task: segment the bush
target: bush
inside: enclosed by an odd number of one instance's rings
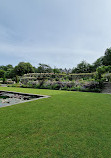
[[[111,73],[106,73],[103,75],[104,81],[108,81],[109,82],[110,81],[111,83]]]
[[[99,83],[97,82],[91,82],[86,85],[84,85],[84,88],[92,89],[97,88],[99,88]]]
[[[29,81],[26,85],[22,85],[22,87],[36,88],[41,89],[45,89],[60,90],[75,91],[82,91],[86,92],[84,91],[91,92],[100,92],[100,87],[101,89],[99,82],[92,81],[91,79],[84,81],[86,80],[81,79],[78,81],[55,81],[47,80],[33,81]]]
[[[58,76],[57,78],[56,76],[55,81],[59,81],[60,80]]]
[[[16,84],[8,84],[7,87],[22,87],[22,85],[18,83],[14,83]]]

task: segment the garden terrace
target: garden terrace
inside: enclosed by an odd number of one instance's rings
[[[62,79],[61,78],[65,79],[68,78],[70,80],[77,80],[83,78],[89,79],[90,78],[94,78],[95,73],[86,73],[72,74],[59,74],[55,73],[57,74],[51,73],[28,73],[30,74],[25,74],[22,78],[21,76],[21,81],[24,85],[25,84],[29,81],[33,81],[45,79],[50,79],[48,80],[56,78]]]

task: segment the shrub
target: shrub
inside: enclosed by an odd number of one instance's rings
[[[111,73],[105,73],[103,76],[104,80],[106,81],[110,81],[111,83]]]
[[[22,87],[22,85],[18,83],[14,83],[16,84],[9,84],[6,86],[11,87]]]

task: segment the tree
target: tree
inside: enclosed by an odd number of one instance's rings
[[[4,70],[0,70],[0,78],[3,78],[5,73],[5,71]]]
[[[56,73],[60,73],[60,70],[57,68],[55,66],[53,70],[54,74]]]
[[[77,67],[72,70],[72,73],[87,73],[92,72],[92,68],[90,64],[85,61],[83,61],[77,65]]]
[[[14,78],[16,75],[15,71],[13,70],[15,69],[11,69],[11,70],[6,72],[6,78]]]
[[[38,69],[35,67],[33,67],[34,73],[38,73],[37,72]]]
[[[4,65],[0,66],[0,70],[2,74],[3,70],[5,72],[5,76],[6,78],[10,78],[10,73],[13,69],[13,66],[11,64],[7,64],[9,65],[3,66]],[[3,78],[3,75],[2,76]]]
[[[0,68],[0,70],[4,70],[5,72],[5,66],[1,65]]]
[[[52,73],[53,72],[52,68],[48,65],[47,64],[43,64],[39,63],[39,67],[37,68],[37,72],[40,73]]]
[[[13,69],[13,66],[11,64],[7,64],[9,65],[3,66],[4,65],[0,66],[1,71],[2,70],[7,71]]]
[[[101,57],[97,59],[93,64],[94,71],[96,71],[97,68],[101,66],[103,66],[103,58],[105,57]]]
[[[16,67],[15,65],[14,71],[16,75],[21,76],[28,73],[33,73],[34,71],[33,67],[30,63],[20,62]]]
[[[103,60],[103,65],[107,66],[110,65],[111,65],[111,48],[107,48],[109,49],[106,49],[105,54]]]
[[[13,69],[13,66],[10,64],[9,64],[5,66],[5,71],[8,71]]]

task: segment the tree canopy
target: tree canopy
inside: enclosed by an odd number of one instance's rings
[[[29,73],[33,73],[34,71],[33,67],[30,63],[20,62],[16,67],[15,65],[14,71],[16,75],[22,76],[24,74]]]
[[[77,65],[77,67],[72,70],[72,73],[87,73],[88,71],[88,73],[92,71],[92,66],[88,63],[85,61],[83,61]]]
[[[107,48],[109,49],[106,49],[105,54],[103,58],[103,65],[107,66],[110,65],[111,65],[111,48]]]
[[[53,72],[52,68],[48,65],[47,64],[43,64],[39,63],[39,67],[37,68],[37,72],[40,73],[49,73]]]

